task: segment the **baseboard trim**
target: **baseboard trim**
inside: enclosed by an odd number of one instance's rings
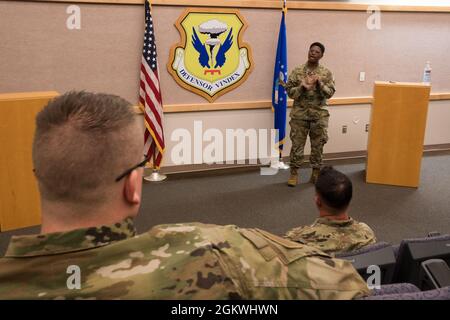
[[[424,152],[433,152],[442,151],[446,151],[450,150],[450,143],[445,143],[447,144],[439,144],[424,146]]]
[[[205,164],[195,164],[185,165],[169,166],[161,168],[161,173],[170,175],[175,174],[185,174],[216,171],[235,172],[254,170],[256,170],[265,165],[251,163],[247,159],[244,164],[240,163],[230,164],[215,164],[211,165]],[[366,158],[367,152],[365,149],[360,151],[355,151],[324,154],[324,162],[330,161],[356,159]],[[450,151],[450,143],[446,144],[437,144],[424,146],[424,154]],[[289,157],[285,156],[283,159],[284,163],[289,161]],[[150,169],[146,168],[146,174],[150,173]],[[306,160],[308,161],[308,156],[305,156]]]

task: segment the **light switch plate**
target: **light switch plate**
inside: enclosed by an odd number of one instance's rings
[[[359,77],[360,82],[366,81],[365,80],[365,72],[361,71],[363,72],[360,72]]]

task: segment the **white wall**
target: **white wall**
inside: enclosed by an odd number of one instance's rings
[[[80,4],[82,26],[80,30],[69,30],[66,26],[68,3],[53,3],[26,1],[0,1],[0,92],[49,91],[83,90],[116,93],[136,104],[139,90],[139,68],[141,57],[144,16],[143,5]],[[433,93],[448,93],[450,89],[450,67],[448,55],[450,51],[450,13],[398,12],[383,12],[380,30],[367,30],[368,12],[361,11],[290,10],[287,17],[289,70],[305,61],[309,44],[316,40],[325,43],[327,48],[322,62],[334,72],[337,88],[336,97],[358,97],[371,95],[375,80],[410,82],[420,82],[425,61],[430,60],[432,64]],[[238,10],[250,24],[242,37],[252,48],[255,67],[248,79],[239,87],[218,99],[217,103],[267,101],[271,99],[271,83],[280,17],[280,9],[257,9],[247,8]],[[169,156],[175,143],[169,139],[176,128],[186,128],[192,131],[194,120],[202,120],[204,128],[216,128],[222,130],[237,128],[273,128],[273,113],[268,109],[179,113],[166,114],[164,123],[167,146],[164,166],[174,165]],[[168,105],[205,103],[204,99],[180,87],[172,78],[165,67],[169,61],[170,48],[181,40],[174,23],[186,8],[182,6],[154,6],[153,11],[160,69],[160,78],[164,104]],[[370,105],[330,106],[330,141],[325,147],[325,153],[331,153],[366,150],[367,141],[366,125],[370,116]],[[450,100],[430,103],[425,145],[450,143]],[[366,82],[359,82],[359,71],[366,72]],[[284,155],[288,155],[291,142],[287,139]],[[348,125],[348,134],[342,134],[342,125]],[[307,143],[306,154],[310,150]]]
[[[426,131],[424,145],[445,144],[450,143],[450,101],[436,101],[430,103],[428,112],[427,127]]]
[[[172,148],[179,142],[171,141],[172,132],[179,128],[186,128],[194,138],[194,121],[202,121],[204,131],[210,128],[215,128],[220,130],[225,137],[226,129],[236,129],[241,128],[245,130],[252,128],[262,128],[269,129],[273,128],[273,112],[268,109],[259,109],[255,110],[225,111],[204,112],[170,113],[165,115],[164,125],[165,129],[166,151],[163,166],[174,166],[171,156]],[[363,151],[367,149],[367,140],[368,134],[365,130],[366,124],[370,123],[370,105],[350,105],[346,106],[335,106],[329,107],[330,114],[329,131],[330,138],[324,149],[324,153],[337,153],[355,151]],[[444,144],[450,143],[450,101],[431,101],[429,108],[425,140],[425,145]],[[292,143],[287,138],[283,155],[288,156]],[[309,140],[305,149],[305,154],[310,154]],[[347,125],[347,133],[343,135],[342,130],[343,125]],[[286,131],[289,138],[289,124]],[[194,163],[193,154],[190,160]],[[204,142],[203,147],[210,143]]]

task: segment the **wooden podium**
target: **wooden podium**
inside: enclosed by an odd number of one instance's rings
[[[419,187],[420,172],[430,91],[430,85],[419,83],[409,83],[375,82],[368,143],[368,149],[366,169],[366,182],[411,187]]]
[[[36,180],[32,171],[32,143],[35,127],[35,116],[51,98],[57,96],[58,92],[35,92],[33,93],[22,93],[0,94],[0,144],[1,148],[0,157],[0,231],[4,231],[41,224],[40,203]]]

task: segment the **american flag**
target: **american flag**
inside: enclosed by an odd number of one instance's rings
[[[165,147],[163,129],[162,125],[163,115],[162,101],[159,80],[156,47],[154,31],[150,5],[147,0],[145,2],[145,29],[143,51],[141,63],[140,82],[140,105],[144,112],[144,120],[146,128],[144,138],[145,143],[144,148],[144,153],[151,162],[152,158],[154,168],[159,169]]]

